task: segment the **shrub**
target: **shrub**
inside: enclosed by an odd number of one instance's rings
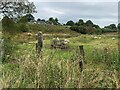
[[[2,23],[3,31],[12,32],[14,32],[15,22],[10,18],[6,16],[2,19]]]
[[[95,31],[96,34],[102,34],[102,30],[99,28],[98,27]]]
[[[107,28],[102,28],[102,32],[104,33],[109,32],[117,32],[117,29],[113,29]]]
[[[18,31],[27,32],[29,31],[28,26],[24,23],[18,23],[17,25],[17,29]]]
[[[95,28],[91,27],[92,26],[88,26],[86,27],[87,31],[87,34],[93,34],[95,32]]]
[[[2,60],[2,62],[6,62],[12,59],[9,58],[13,55],[11,54],[14,54],[14,51],[18,48],[16,44],[12,41],[10,37],[6,39],[5,38],[3,43],[4,47],[3,45],[4,54]]]
[[[74,26],[74,22],[70,20],[71,21],[69,21],[65,24],[69,26]]]
[[[87,34],[87,29],[85,27],[81,26],[73,26],[71,27],[70,28],[70,29],[79,33],[83,34]]]

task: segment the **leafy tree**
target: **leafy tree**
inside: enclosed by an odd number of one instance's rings
[[[51,18],[50,16],[49,21],[54,22],[54,20],[52,16]]]
[[[61,23],[57,22],[59,21],[58,18],[55,18],[54,20],[55,22],[54,23],[55,25],[59,25]]]
[[[41,21],[40,17],[39,19],[38,17],[37,22]]]
[[[79,26],[79,32],[82,34],[87,34],[88,33],[86,27],[82,26]]]
[[[27,17],[24,16],[22,17],[18,20],[18,23],[24,23],[28,22]]]
[[[83,26],[74,26],[70,27],[70,29],[79,33],[83,34],[87,34],[87,29]]]
[[[12,19],[7,16],[5,16],[4,18],[3,16],[2,23],[3,31],[5,31],[12,32],[15,25],[15,23]]]
[[[50,25],[51,24],[54,24],[54,20],[53,17],[50,17],[48,21]]]
[[[32,14],[28,14],[24,17],[26,17],[28,22],[33,21],[34,20],[34,16]]]
[[[45,22],[45,19],[40,20],[44,22]]]
[[[115,24],[111,24],[109,25],[104,27],[102,31],[105,33],[106,32],[116,32],[117,30],[117,28]]]
[[[87,26],[86,28],[87,30],[87,34],[93,34],[94,33],[96,29],[95,28],[91,26]]]
[[[94,23],[93,27],[96,27],[94,28],[99,29],[100,28],[99,25],[95,25]]]
[[[110,24],[110,28],[113,29],[117,29],[117,28],[115,24]]]
[[[117,28],[115,24],[111,24],[109,25],[104,27],[104,28],[115,29]]]
[[[35,10],[35,6],[33,2],[29,2],[28,0],[21,0],[23,1],[19,0],[18,0],[15,2],[7,0],[0,0],[0,14],[4,14],[2,15],[7,16],[11,18],[17,18],[22,16],[26,14],[29,14],[37,12]]]
[[[29,31],[28,26],[24,23],[19,23],[18,25],[17,23],[17,28],[18,30],[16,31],[19,31],[22,32],[20,31],[24,32],[28,32]]]
[[[57,18],[54,19],[53,17],[50,17],[48,21],[50,24],[59,25],[61,23],[59,23]]]
[[[29,14],[26,15],[20,18],[21,19],[17,21],[23,23],[29,22],[34,20],[34,19],[33,15]]]
[[[70,26],[74,26],[74,22],[71,20],[67,22],[66,25]]]
[[[78,19],[80,20],[74,24],[78,26],[84,25],[84,21],[82,19]]]
[[[102,34],[102,29],[101,28],[97,28],[95,31],[96,34]]]
[[[120,22],[117,26],[118,30],[120,30]]]
[[[70,27],[70,29],[74,31],[79,32],[79,30],[78,26],[75,25],[75,26]]]
[[[58,23],[58,19],[56,18],[55,17],[55,22]]]
[[[88,26],[93,26],[93,22],[91,20],[87,20],[89,21],[86,21],[85,25]]]
[[[84,25],[84,21],[81,19],[79,19],[79,23],[78,21],[79,25]]]

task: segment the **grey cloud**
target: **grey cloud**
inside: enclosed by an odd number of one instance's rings
[[[51,16],[53,16],[59,18],[60,22],[63,23],[67,22],[69,20],[77,21],[79,19],[88,20],[90,19],[95,22],[93,23],[100,24],[102,26],[112,23],[113,23],[117,24],[118,12],[118,6],[117,2],[36,2],[35,4],[37,8],[38,13],[36,14],[34,14],[36,18],[43,18],[47,19]],[[46,12],[44,8],[48,9],[48,12],[47,10]],[[63,14],[59,14],[62,13],[65,13]],[[58,12],[59,12],[61,13],[57,13]],[[56,12],[55,11],[56,9]]]

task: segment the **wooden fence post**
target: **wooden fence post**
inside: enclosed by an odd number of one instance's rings
[[[78,84],[78,88],[82,88],[83,86],[83,70],[85,59],[85,54],[84,49],[82,44],[81,46],[79,46],[80,51],[81,59],[79,62],[80,75],[80,79]]]
[[[85,54],[84,49],[82,44],[80,47],[79,45],[80,53],[80,54],[82,57],[83,62],[86,63],[85,58]]]
[[[109,59],[109,55],[108,48],[104,48],[104,60],[106,64],[110,66],[111,64],[110,60]]]
[[[36,50],[38,55],[40,55],[42,51],[43,45],[43,36],[42,32],[38,32],[38,39],[37,37],[38,41],[36,44]]]

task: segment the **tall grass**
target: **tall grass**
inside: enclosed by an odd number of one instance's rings
[[[14,36],[10,40],[8,36],[9,35],[5,35],[6,42],[4,44],[5,53],[4,58],[3,58],[5,62],[0,67],[2,72],[0,73],[2,74],[0,79],[2,86],[0,87],[5,88],[78,88],[81,86],[84,88],[104,88],[102,87],[109,88],[120,88],[120,71],[119,66],[120,68],[119,57],[119,52],[117,48],[117,44],[116,41],[118,40],[112,40],[112,38],[111,37],[101,36],[103,38],[99,39],[94,39],[89,35],[82,35],[78,37],[72,38],[67,38],[70,40],[69,49],[62,50],[60,49],[51,49],[50,46],[50,40],[53,38],[50,38],[44,41],[44,46],[42,56],[42,58],[37,56],[35,49],[35,40],[36,39],[31,36],[26,36],[25,32],[24,34]],[[86,63],[84,65],[82,75],[79,67],[79,63],[81,59],[80,51],[78,47],[78,46],[82,44],[84,46],[85,56]],[[29,38],[33,38],[34,39],[27,39]],[[82,81],[81,79],[82,76]]]
[[[13,56],[14,60],[8,63],[4,63],[2,66],[2,76],[1,81],[3,89],[4,88],[60,88],[79,88],[79,82],[81,73],[79,69],[79,62],[81,59],[80,55],[79,50],[78,48],[74,49],[63,50],[57,49],[43,48],[42,58],[38,57],[37,56],[35,52],[35,46],[26,44],[18,47],[20,47],[19,51],[18,49]],[[108,50],[106,53],[105,48],[100,49],[98,48],[95,49],[91,47],[87,46],[87,48],[85,45],[85,54],[87,62],[84,67],[83,72],[83,78],[82,87],[86,88],[91,87],[89,88],[102,87],[111,88],[115,88],[120,86],[118,69],[119,69],[118,60],[118,55],[117,50],[113,49],[106,49]],[[108,55],[107,58],[104,56]]]

